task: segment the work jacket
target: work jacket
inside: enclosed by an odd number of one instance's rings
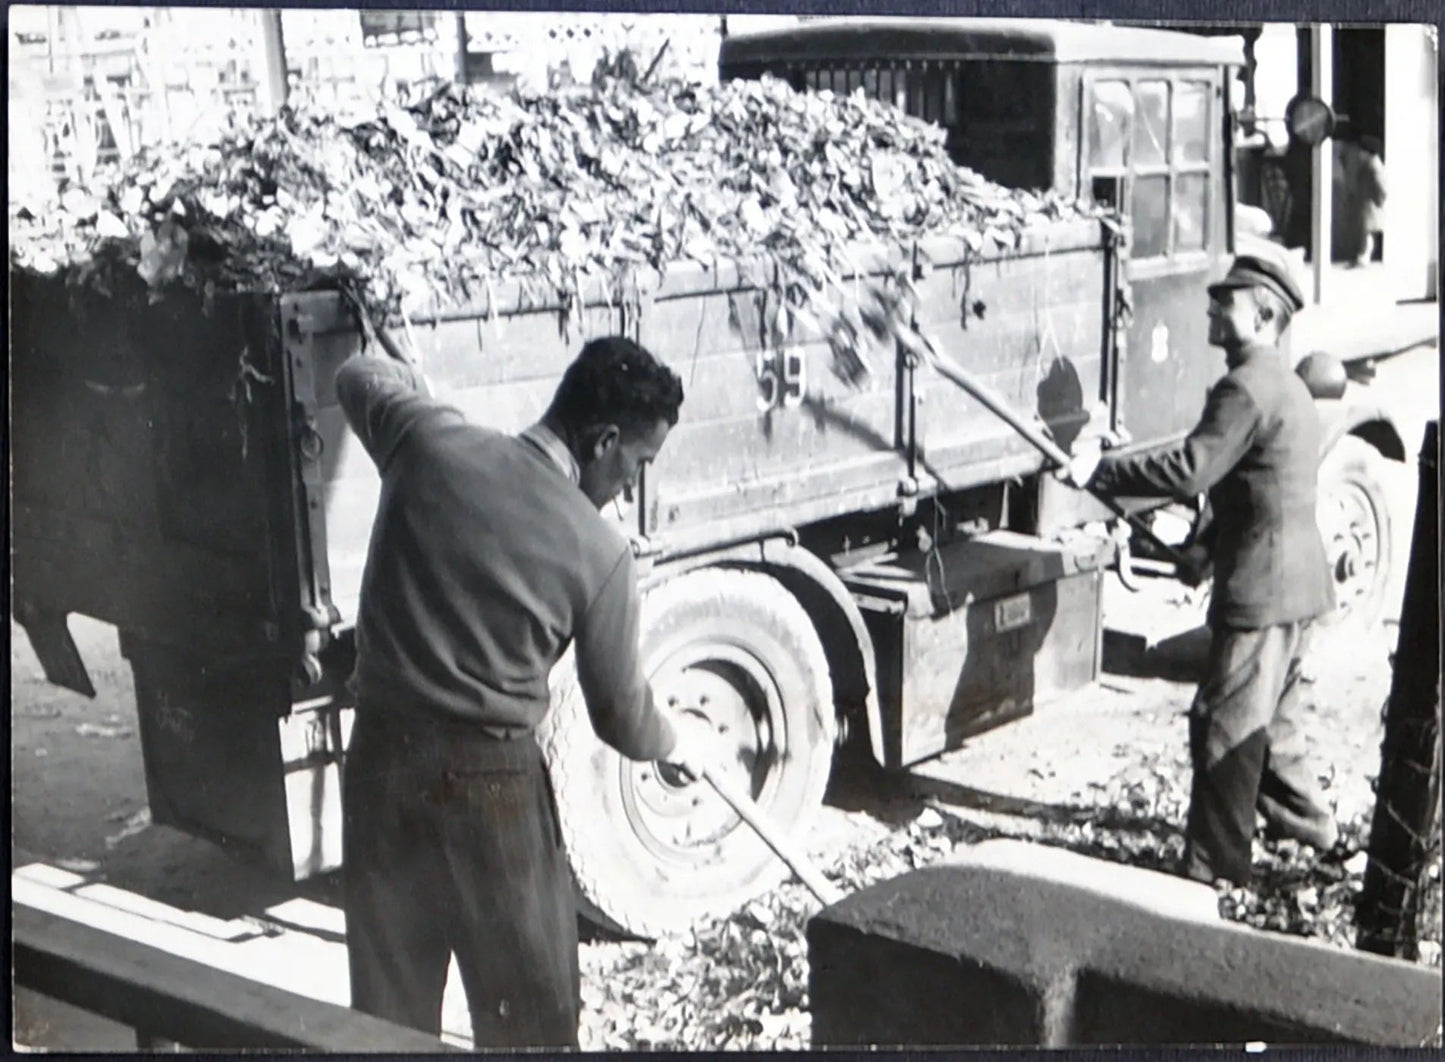
[[[1334,607],[1333,587],[1317,522],[1317,483],[1321,454],[1321,429],[1314,402],[1305,385],[1274,347],[1256,344],[1241,351],[1241,361],[1212,388],[1199,423],[1181,443],[1136,455],[1104,458],[1089,485],[1108,493],[1138,496],[1165,496],[1188,502],[1207,492],[1213,519],[1207,537],[1214,574],[1210,612],[1210,623],[1247,629],[1312,619]]]

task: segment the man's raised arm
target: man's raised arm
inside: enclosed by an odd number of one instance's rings
[[[361,441],[379,469],[383,469],[407,431],[421,418],[445,410],[428,395],[425,383],[418,371],[392,358],[357,353],[340,366],[335,377],[335,388],[339,402],[351,428]]]

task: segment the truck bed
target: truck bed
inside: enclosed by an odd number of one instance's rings
[[[33,276],[16,277],[13,332],[16,611],[82,612],[172,647],[237,656],[297,653],[310,632],[352,623],[378,487],[375,469],[344,423],[331,383],[335,370],[360,344],[351,316],[335,293],[216,298],[170,293],[152,303],[143,290],[105,296]],[[668,269],[652,292],[627,300],[587,287],[584,316],[564,327],[560,306],[518,280],[499,283],[477,304],[406,329],[436,393],[479,423],[514,432],[538,418],[585,335],[632,333],[680,372],[687,395],[680,423],[643,484],[634,510],[612,514],[660,555],[894,504],[900,493],[952,490],[1036,470],[1041,459],[1003,424],[948,384],[884,358],[861,388],[837,378],[825,339],[809,334],[784,352],[766,350],[759,340],[766,264],[726,262],[709,269],[691,262]],[[1096,221],[1071,221],[1035,228],[1015,251],[977,254],[955,239],[856,254],[862,273],[880,273],[912,259],[929,264],[921,284],[924,326],[950,354],[1068,441],[1102,391],[1108,302],[1105,295],[1107,239]],[[792,396],[767,406],[759,372],[795,370]]]

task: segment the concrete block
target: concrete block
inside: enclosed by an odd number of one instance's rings
[[[1440,971],[1197,916],[1197,901],[1141,903],[1139,895],[1114,895],[1100,883],[1122,877],[1123,868],[1106,865],[1060,881],[1060,869],[1073,861],[1044,854],[1029,858],[1018,852],[996,850],[982,859],[920,870],[866,889],[822,911],[809,922],[810,989],[814,1046],[1068,1045],[1224,1043],[1421,1045],[1440,1023],[1442,982]],[[1039,865],[1052,865],[1053,877],[1039,873]]]

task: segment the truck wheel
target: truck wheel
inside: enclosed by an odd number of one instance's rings
[[[1318,622],[1323,636],[1366,629],[1378,621],[1390,576],[1392,557],[1391,529],[1387,502],[1378,469],[1381,457],[1371,446],[1359,438],[1347,435],[1340,439],[1326,455],[1320,468],[1318,494],[1318,521],[1335,590],[1337,608]]]
[[[648,592],[643,599],[641,659],[658,701],[700,714],[717,730],[726,768],[771,818],[795,836],[804,830],[821,801],[829,775],[836,725],[830,680],[823,647],[805,610],[774,578],[754,572],[714,569],[685,574]],[[726,912],[781,880],[787,869],[704,781],[689,782],[668,766],[627,760],[595,737],[568,654],[553,676],[553,707],[541,738],[548,758],[582,914],[604,926],[643,936],[678,930],[705,914]]]

